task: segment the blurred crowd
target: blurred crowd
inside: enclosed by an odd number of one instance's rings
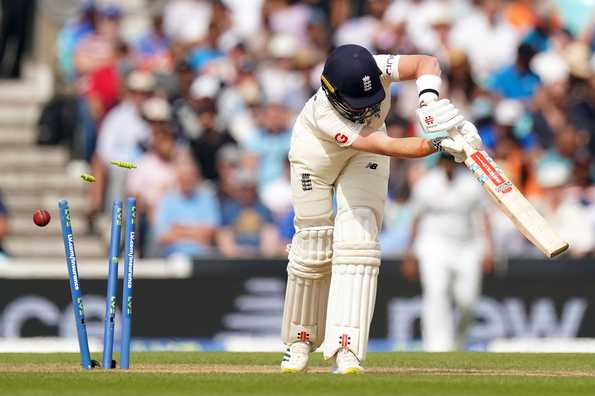
[[[54,100],[54,105],[71,110],[58,117],[67,137],[73,159],[87,161],[98,181],[90,188],[90,218],[108,208],[112,199],[132,195],[138,198],[143,256],[216,255],[235,257],[283,255],[294,231],[287,160],[293,120],[307,99],[319,88],[321,68],[329,51],[339,44],[358,43],[377,53],[436,55],[442,65],[444,85],[441,95],[451,99],[479,129],[486,148],[514,182],[570,242],[573,257],[591,255],[595,247],[595,198],[593,156],[595,152],[595,25],[591,20],[595,12],[581,1],[497,0],[307,0],[175,0],[147,2],[148,26],[135,34],[123,34],[122,25],[129,15],[115,2],[85,2],[77,16],[63,26],[57,43],[60,79],[69,97]],[[393,159],[389,197],[381,240],[384,255],[401,255],[408,244],[412,216],[411,190],[437,160],[433,157],[418,161]],[[393,84],[393,108],[387,120],[388,133],[394,137],[419,134],[413,115],[417,104],[415,83]],[[538,254],[495,208],[490,211],[496,253],[527,257]],[[47,132],[45,143],[65,140],[50,138],[56,121],[48,104],[40,122]],[[108,165],[111,160],[132,161],[139,167],[130,171]]]

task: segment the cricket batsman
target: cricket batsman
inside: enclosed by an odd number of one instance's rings
[[[281,364],[281,372],[301,372],[307,369],[309,354],[324,342],[324,358],[334,360],[333,372],[343,374],[363,372],[361,363],[366,357],[370,324],[375,306],[377,278],[381,255],[378,239],[388,187],[389,157],[418,158],[440,151],[454,156],[457,162],[464,162],[463,141],[479,150],[482,142],[476,130],[447,99],[438,100],[441,84],[439,64],[435,58],[421,55],[373,55],[358,44],[337,47],[327,58],[321,78],[322,87],[307,102],[295,122],[289,155],[296,231],[289,253],[288,276],[282,327],[282,340],[288,346]],[[417,85],[420,108],[416,111],[419,122],[426,133],[449,131],[449,135],[430,139],[420,137],[392,138],[387,136],[384,121],[390,109],[390,84],[394,82],[414,79]],[[336,201],[336,215],[333,209],[333,196]]]

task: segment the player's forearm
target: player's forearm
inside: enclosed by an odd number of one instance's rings
[[[375,131],[365,128],[351,146],[354,149],[393,157],[404,158],[418,158],[427,156],[437,151],[431,140],[419,137],[396,138],[388,137],[383,131]]]
[[[399,62],[399,78],[401,81],[418,79],[420,77],[424,75],[430,75],[441,76],[441,69],[437,58],[425,55],[401,55]]]
[[[431,140],[419,137],[395,138],[386,137],[386,143],[378,147],[378,154],[381,154],[393,157],[402,158],[419,158],[427,156],[436,152],[436,150]]]
[[[439,62],[437,58],[430,56],[421,56],[418,66],[416,70],[416,79],[424,75],[430,75],[441,76],[441,70]]]
[[[427,156],[436,152],[436,150],[431,140],[419,137],[409,137],[405,138],[391,138],[389,143],[387,146],[387,155],[400,158],[419,158]]]

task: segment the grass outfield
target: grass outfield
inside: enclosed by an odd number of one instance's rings
[[[312,359],[311,374],[278,374],[279,353],[180,353],[135,353],[132,357],[133,369],[105,371],[100,369],[90,370],[79,369],[79,354],[0,354],[0,395],[139,395],[143,396],[158,395],[349,395],[488,395],[524,396],[529,395],[595,395],[595,356],[588,354],[514,354],[458,353],[431,354],[427,353],[370,353],[366,364],[367,374],[354,376],[338,376],[328,374],[329,365],[316,353]]]

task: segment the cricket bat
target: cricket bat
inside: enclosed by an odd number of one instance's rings
[[[569,246],[542,216],[509,179],[491,157],[483,150],[479,151],[474,149],[469,145],[465,143],[464,150],[467,157],[464,163],[473,173],[492,199],[523,235],[550,259],[567,250]]]

